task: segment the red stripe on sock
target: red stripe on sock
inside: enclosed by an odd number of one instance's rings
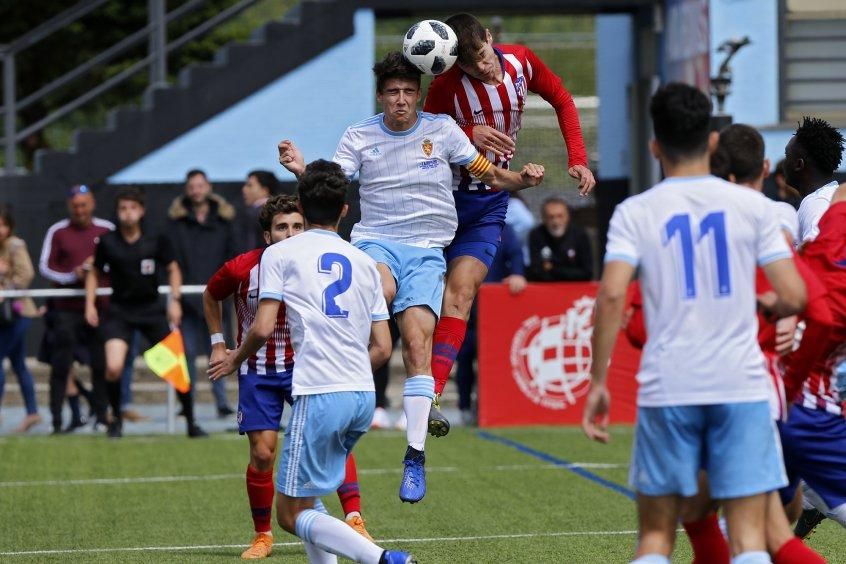
[[[689,537],[694,554],[693,564],[730,564],[731,556],[728,544],[719,527],[719,523],[716,513],[712,513],[700,521],[683,523],[683,526]]]
[[[357,476],[357,469],[354,457],[351,452],[347,457],[345,475],[344,481],[337,491],[338,496],[345,516],[352,512],[356,512],[361,513],[361,502],[360,491]]]
[[[246,482],[247,490],[255,532],[268,532],[272,530],[271,523],[272,509],[274,494],[273,471],[264,472],[260,472],[248,465],[246,472]]]
[[[442,393],[458,353],[464,341],[467,324],[463,319],[451,317],[440,317],[433,338],[432,370],[435,383],[435,394]]]

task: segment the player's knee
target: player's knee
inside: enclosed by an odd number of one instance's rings
[[[469,314],[478,289],[476,285],[471,281],[463,281],[450,284],[445,301],[447,306],[465,314]]]
[[[120,379],[123,371],[123,364],[111,363],[107,363],[106,370],[106,379],[111,382],[111,381],[115,381]]]
[[[390,305],[393,301],[396,295],[396,287],[383,287],[383,294],[385,298],[386,303]]]
[[[269,445],[261,443],[259,443],[252,446],[250,454],[251,460],[251,465],[260,472],[266,472],[272,470],[275,459],[275,449]]]

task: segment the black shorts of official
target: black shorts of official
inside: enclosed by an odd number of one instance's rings
[[[103,336],[104,340],[118,339],[130,344],[134,330],[141,332],[151,345],[157,343],[166,337],[170,332],[165,310],[157,300],[156,302],[136,304],[124,304],[110,303],[106,319],[103,325]]]

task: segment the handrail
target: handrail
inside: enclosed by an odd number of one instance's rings
[[[13,55],[35,44],[57,31],[76,21],[94,10],[109,0],[84,0],[69,8],[4,46],[0,55]]]
[[[207,33],[254,4],[259,0],[241,0],[198,25],[173,41],[166,44],[164,31],[168,24],[201,5],[207,0],[190,0],[169,13],[165,13],[165,0],[148,0],[149,19],[146,26],[56,79],[20,100],[16,100],[15,86],[16,82],[15,54],[34,44],[60,29],[78,20],[106,2],[108,0],[84,0],[6,45],[0,45],[4,81],[3,102],[0,111],[4,116],[4,134],[0,142],[5,148],[5,169],[7,174],[12,174],[16,171],[17,143],[70,113],[126,80],[146,67],[151,69],[150,85],[155,86],[164,82],[166,74],[166,55],[180,48],[190,41]],[[150,54],[34,123],[18,131],[16,123],[18,112],[83,75],[99,64],[105,63],[143,41],[146,36],[150,38]]]
[[[51,288],[49,289],[29,289],[7,290],[0,290],[0,299],[5,298],[20,298],[24,297],[35,298],[56,298],[79,297],[85,297],[86,293],[85,289],[65,288]],[[181,291],[183,295],[193,295],[202,294],[206,287],[205,285],[181,285]],[[97,288],[96,294],[99,296],[109,296],[113,294],[113,289],[109,287]],[[164,295],[168,295],[171,293],[169,285],[159,285],[158,290],[159,294]]]

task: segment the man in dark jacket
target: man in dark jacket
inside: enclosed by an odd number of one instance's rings
[[[245,208],[243,215],[238,222],[239,240],[242,252],[247,252],[257,248],[265,246],[263,231],[259,221],[259,215],[262,207],[270,197],[278,192],[279,181],[272,172],[265,170],[254,170],[250,172],[242,188],[242,194]]]
[[[220,267],[237,253],[238,247],[234,223],[236,209],[220,196],[212,193],[212,186],[202,170],[191,170],[186,175],[185,194],[173,201],[168,211],[169,221],[168,229],[183,277],[183,283],[187,285],[204,285]],[[192,382],[192,394],[199,379],[195,367],[196,356],[202,352],[209,355],[211,347],[204,318],[201,295],[185,296],[183,303],[182,331],[185,344],[186,357]],[[228,404],[223,379],[212,384],[219,417],[224,417],[235,413]]]
[[[526,277],[531,281],[554,282],[561,281],[587,281],[593,279],[593,257],[589,239],[584,229],[570,223],[570,211],[565,201],[556,197],[546,199],[542,206],[542,224],[530,231],[529,240],[530,262]]]

